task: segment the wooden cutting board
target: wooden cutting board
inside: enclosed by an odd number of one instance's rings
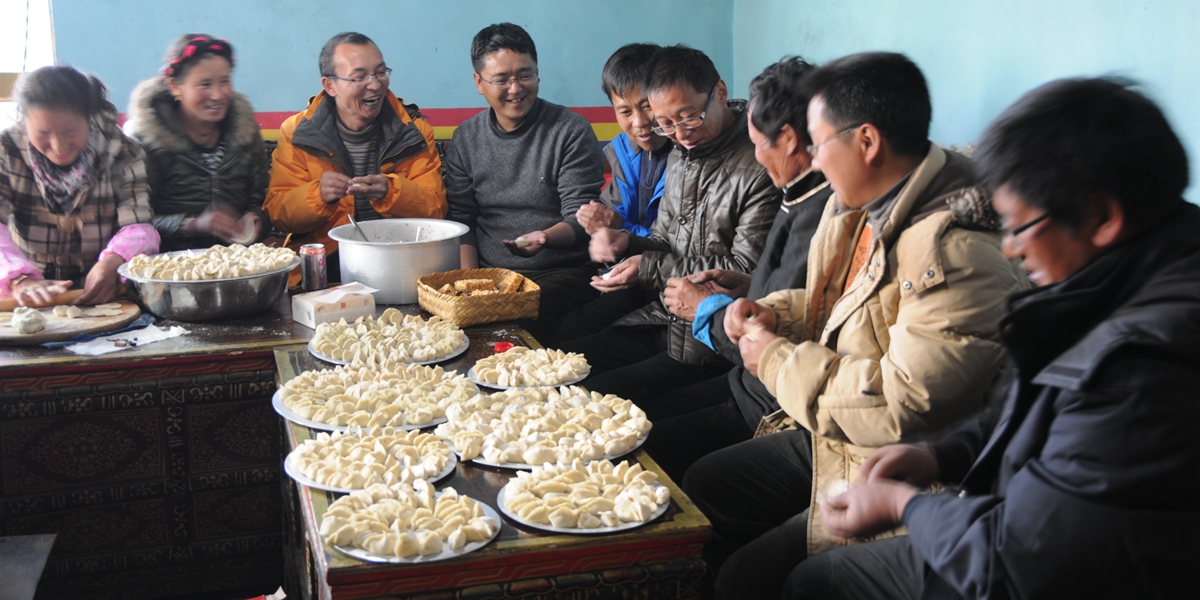
[[[0,323],[0,345],[37,345],[50,342],[64,341],[80,334],[93,334],[118,329],[126,326],[138,318],[141,312],[137,305],[128,301],[113,301],[121,304],[121,315],[96,317],[81,316],[73,319],[55,316],[52,307],[39,309],[48,318],[44,330],[31,334],[20,334],[12,327],[10,321],[6,320]],[[85,311],[93,307],[79,306]]]

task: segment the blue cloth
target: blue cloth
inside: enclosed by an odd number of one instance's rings
[[[639,152],[632,147],[626,134],[622,133],[612,139],[611,144],[621,170],[623,177],[613,177],[621,194],[622,201],[614,210],[622,216],[623,222],[621,229],[642,237],[648,236],[651,232],[650,228],[657,215],[658,203],[664,192],[665,186],[665,170],[654,188],[654,192],[646,211],[646,223],[639,223],[639,186],[642,162]]]
[[[715,351],[717,351],[712,342],[710,332],[712,316],[716,313],[734,302],[734,298],[723,294],[713,294],[701,301],[696,310],[692,326],[693,337]]]
[[[80,334],[68,340],[59,342],[51,342],[42,344],[43,348],[58,349],[78,343],[90,341],[102,337],[112,335],[140,328],[146,327],[152,324],[156,323],[156,318],[148,313],[144,313],[131,323],[125,327],[120,329],[94,334]]]

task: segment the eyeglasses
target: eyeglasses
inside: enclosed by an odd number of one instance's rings
[[[815,157],[821,146],[845,134],[855,130],[863,124],[861,123],[846,128],[836,133],[825,140],[819,143],[806,146],[806,151],[811,157]]]
[[[669,136],[674,134],[677,129],[692,130],[702,125],[706,117],[707,111],[705,110],[696,116],[688,117],[672,124],[664,125],[652,125],[651,130],[655,133],[662,136]],[[703,106],[706,109],[713,97],[715,90],[715,84],[710,91]]]
[[[329,79],[345,81],[355,85],[362,85],[376,79],[382,80],[389,80],[393,69],[386,68],[380,71],[357,77],[341,77],[334,75],[326,75]]]
[[[1011,238],[1015,238],[1036,225],[1052,217],[1054,213],[1050,212],[1047,212],[1039,217],[1022,225],[1010,230],[1006,229],[1002,229],[1002,232],[1007,236]]]
[[[488,80],[480,76],[481,80],[501,90],[507,90],[515,81],[520,86],[525,86],[533,82],[538,80],[538,73],[536,70],[532,72],[522,73],[514,77],[509,77],[493,80]]]

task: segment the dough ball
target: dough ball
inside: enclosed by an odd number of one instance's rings
[[[18,333],[25,334],[31,334],[39,332],[45,328],[46,318],[44,314],[39,310],[27,307],[17,307],[14,311],[14,315],[12,319],[12,326]]]

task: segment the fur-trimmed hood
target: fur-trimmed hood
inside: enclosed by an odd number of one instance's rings
[[[160,77],[154,77],[140,83],[132,92],[128,112],[129,121],[125,130],[149,148],[154,148],[176,153],[190,152],[194,146],[187,137],[174,113],[174,100],[164,80]],[[228,142],[241,147],[253,145],[260,134],[252,105],[242,93],[234,92],[226,118],[226,138]]]

